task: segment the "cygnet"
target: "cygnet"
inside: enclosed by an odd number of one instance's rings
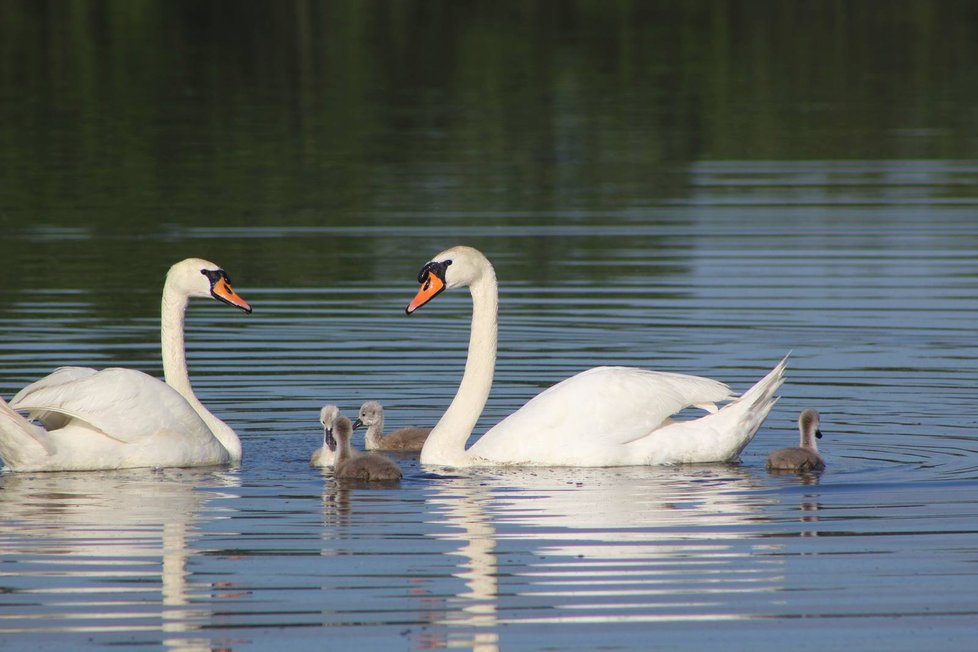
[[[825,462],[818,452],[816,440],[823,436],[819,429],[820,421],[818,411],[807,407],[799,416],[800,446],[776,450],[769,455],[766,465],[766,469],[778,471],[794,471],[798,472],[819,471],[825,469]]]
[[[361,406],[358,417],[353,423],[354,430],[362,426],[367,426],[367,431],[365,437],[365,449],[369,451],[374,450],[401,451],[421,451],[432,428],[403,427],[384,435],[384,409],[379,401],[367,401]]]

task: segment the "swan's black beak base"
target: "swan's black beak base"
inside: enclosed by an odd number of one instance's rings
[[[247,313],[251,313],[253,308],[239,295],[232,288],[228,277],[224,270],[201,270],[203,274],[208,277],[211,285],[211,293],[212,297],[222,302],[242,310]]]

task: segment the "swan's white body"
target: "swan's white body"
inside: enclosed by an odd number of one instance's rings
[[[725,384],[706,378],[623,367],[600,367],[589,369],[548,388],[481,436],[467,451],[464,447],[485,405],[491,387],[496,356],[498,291],[493,267],[479,251],[468,247],[455,247],[438,254],[418,275],[423,286],[407,310],[409,314],[445,289],[468,286],[474,303],[468,355],[462,381],[453,401],[428,438],[419,458],[422,464],[458,467],[508,465],[572,466],[618,466],[735,461],[751,439],[778,398],[774,395],[783,382],[786,359],[740,397],[735,399]],[[672,421],[673,415],[689,406],[708,410],[709,414],[690,421]],[[731,402],[718,411],[715,402],[726,400]]]
[[[184,344],[184,314],[190,296],[213,297],[250,312],[248,304],[232,291],[224,271],[212,263],[199,259],[188,259],[174,265],[168,273],[162,300],[161,342],[166,383],[137,370],[111,368],[101,370],[79,367],[63,367],[21,390],[8,404],[0,397],[0,454],[8,469],[19,471],[93,470],[144,467],[182,467],[226,464],[241,461],[241,441],[230,427],[207,410],[194,395],[189,381]],[[28,419],[18,412],[28,412]]]

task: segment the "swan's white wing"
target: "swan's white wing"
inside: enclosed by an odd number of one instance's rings
[[[64,366],[56,369],[48,375],[23,388],[11,399],[10,404],[13,405],[19,402],[26,396],[39,390],[73,382],[77,380],[91,376],[97,373],[96,369],[84,367]]]
[[[545,390],[487,432],[471,449],[471,453],[488,459],[513,462],[597,455],[646,436],[679,411],[690,406],[706,406],[731,397],[729,388],[721,382],[700,377],[623,367],[597,367],[578,374]]]
[[[71,383],[77,380],[91,376],[98,372],[95,368],[66,366],[58,368],[50,374],[38,380],[19,391],[12,399],[10,405],[16,407],[25,397],[41,390]],[[47,431],[63,428],[72,418],[60,412],[47,410],[30,410],[27,416],[30,420],[41,423]]]
[[[111,368],[98,371],[75,367],[61,369],[21,390],[9,404],[15,409],[27,411],[33,415],[58,414],[83,421],[110,437],[119,441],[131,443],[153,435],[165,429],[190,435],[195,433],[210,438],[210,430],[189,404],[178,392],[162,381],[139,371],[120,368]]]

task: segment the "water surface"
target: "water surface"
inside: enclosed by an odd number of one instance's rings
[[[536,3],[518,11],[464,3],[213,3],[75,3],[55,10],[43,3],[8,2],[0,24],[2,56],[0,118],[0,394],[5,397],[59,365],[130,366],[159,375],[158,297],[166,267],[191,254],[220,262],[256,311],[248,316],[207,301],[193,303],[187,321],[191,374],[200,398],[242,435],[246,457],[240,468],[0,475],[0,636],[11,649],[317,649],[359,646],[371,649],[783,649],[970,649],[978,610],[974,599],[978,553],[978,261],[978,145],[972,127],[977,85],[961,62],[976,54],[973,11],[967,3],[895,3],[889,14],[847,2],[801,10],[777,3]],[[318,408],[331,401],[350,414],[367,398],[385,402],[389,426],[434,424],[461,378],[468,335],[469,298],[449,292],[412,317],[403,315],[419,268],[439,250],[460,243],[478,246],[494,261],[501,287],[499,356],[495,384],[477,434],[556,380],[601,363],[708,375],[743,391],[790,350],[791,361],[781,400],[737,464],[663,468],[440,470],[400,456],[405,478],[395,489],[345,485],[307,464],[320,439]],[[819,476],[769,475],[763,468],[768,451],[797,441],[796,416],[805,406],[820,409],[827,471]]]

